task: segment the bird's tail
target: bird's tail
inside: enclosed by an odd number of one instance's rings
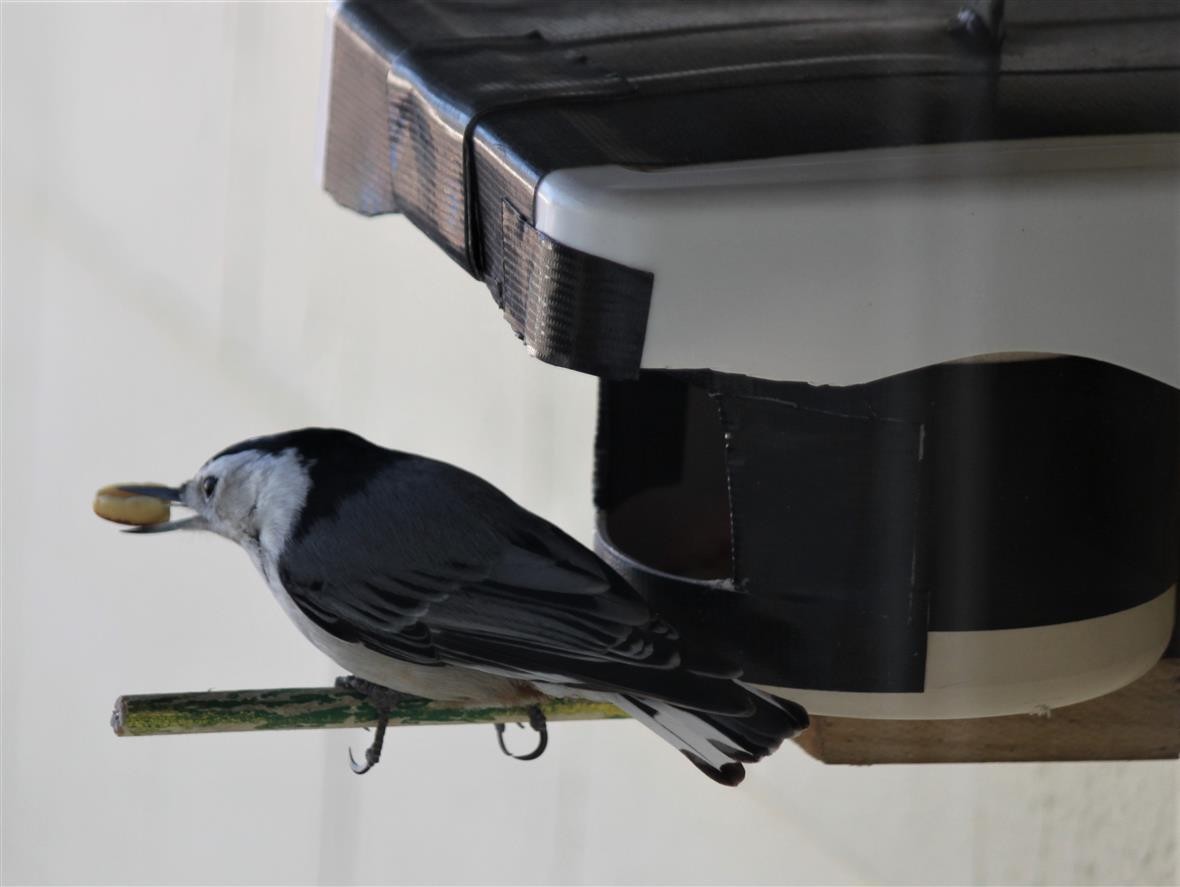
[[[789,739],[807,728],[809,721],[806,711],[796,703],[772,697],[755,689],[742,687],[750,696],[750,709],[743,714],[723,715],[684,708],[665,701],[625,694],[615,698],[616,704],[676,747],[702,772],[723,785],[736,786],[745,778],[744,763],[754,763],[776,750],[784,739]]]

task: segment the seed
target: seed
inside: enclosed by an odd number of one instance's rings
[[[121,489],[119,485],[111,485],[102,488],[96,493],[92,509],[98,516],[113,522],[138,526],[158,524],[167,521],[170,516],[170,504],[162,499],[131,493]]]

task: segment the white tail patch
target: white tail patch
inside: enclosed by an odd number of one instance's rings
[[[719,742],[725,747],[734,747],[736,743],[699,715],[657,700],[643,699],[642,706],[622,696],[617,696],[610,699],[613,703],[683,752],[689,752],[711,767],[718,769],[727,764],[738,763],[737,759],[726,754],[712,742]]]

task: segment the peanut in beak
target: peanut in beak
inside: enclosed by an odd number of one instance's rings
[[[122,489],[120,485],[108,485],[97,491],[93,504],[93,511],[100,517],[116,523],[138,526],[146,526],[167,522],[170,517],[170,504],[161,499],[132,493]]]

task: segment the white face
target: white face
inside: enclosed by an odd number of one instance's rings
[[[182,502],[202,518],[202,527],[240,544],[253,554],[277,557],[293,531],[306,499],[310,483],[308,471],[300,462],[292,448],[276,454],[252,449],[211,459],[181,489]]]

